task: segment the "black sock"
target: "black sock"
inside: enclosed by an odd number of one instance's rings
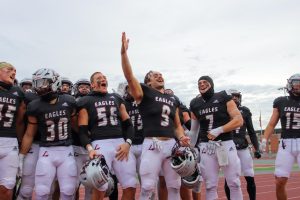
[[[225,178],[224,188],[227,199],[230,200],[230,190],[227,184],[227,183]]]
[[[254,179],[254,177],[246,176],[245,177],[247,184],[247,190],[249,197],[250,200],[256,200],[256,185]]]
[[[112,193],[109,197],[110,200],[118,200],[118,181],[116,176],[114,175],[112,175],[112,177],[114,180],[114,189]]]

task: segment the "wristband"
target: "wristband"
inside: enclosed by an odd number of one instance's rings
[[[88,146],[87,147],[88,152],[92,151],[93,150],[94,150],[92,146],[90,145]]]
[[[210,134],[216,137],[218,137],[221,133],[225,132],[224,131],[221,125],[220,127],[213,129],[210,131]]]
[[[25,156],[25,155],[20,153],[19,155],[19,159],[22,160],[24,160]]]
[[[132,143],[132,140],[128,138],[127,140],[126,138],[126,143],[128,143],[131,147]]]

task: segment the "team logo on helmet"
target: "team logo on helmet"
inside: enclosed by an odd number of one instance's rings
[[[171,166],[181,177],[185,177],[190,176],[196,171],[197,161],[197,157],[196,153],[192,148],[188,147],[180,147],[180,146],[177,142],[174,147],[173,146],[171,161]]]
[[[92,188],[99,189],[106,183],[111,182],[113,183],[113,179],[111,178],[111,174],[109,168],[106,163],[105,159],[103,155],[100,156],[92,160],[87,161],[83,166],[81,170],[79,178],[82,184],[85,186]],[[111,188],[111,183],[109,185]]]
[[[32,79],[32,81],[34,90],[38,93],[38,95],[42,96],[52,92],[57,92],[61,85],[61,79],[58,73],[51,69],[43,68],[38,70],[33,74]]]

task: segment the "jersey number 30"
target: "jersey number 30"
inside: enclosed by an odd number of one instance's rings
[[[68,136],[68,119],[66,118],[60,118],[58,124],[57,122],[58,130],[58,138],[59,140],[63,140],[67,138]],[[55,125],[54,121],[50,120],[48,120],[46,121],[47,127],[47,141],[54,141],[55,139]]]

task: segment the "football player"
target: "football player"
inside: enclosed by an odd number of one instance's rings
[[[297,161],[300,167],[300,161],[299,157],[300,153],[300,74],[294,74],[287,80],[287,84],[286,88],[289,95],[276,98],[273,104],[273,111],[269,122],[265,130],[261,145],[261,149],[265,150],[266,146],[266,143],[273,132],[274,134],[274,129],[280,118],[281,124],[281,138],[279,148],[276,156],[275,165],[275,169],[276,193],[277,199],[282,200],[286,200],[287,198],[286,185],[292,169],[294,162]]]
[[[134,130],[131,121],[127,112],[122,98],[118,95],[114,93],[108,93],[107,89],[108,83],[106,77],[100,72],[96,72],[91,75],[90,81],[91,83],[92,92],[85,96],[79,99],[78,103],[79,115],[78,113],[79,134],[82,144],[89,152],[89,156],[91,159],[97,155],[102,154],[105,158],[108,167],[114,171],[123,189],[123,199],[133,200],[134,198],[136,185],[136,174],[135,163],[132,162],[133,156],[129,151],[134,135]],[[103,199],[106,191],[108,188],[108,182],[95,190],[93,192],[93,199]],[[126,140],[126,143],[123,138],[124,136]],[[123,130],[125,134],[123,135]]]
[[[32,88],[32,79],[28,78],[25,78],[21,80],[19,84],[21,88],[23,91],[23,92],[30,91]]]
[[[71,95],[72,91],[73,84],[70,80],[69,78],[65,77],[61,77],[61,87],[59,89],[59,94],[67,94]],[[58,181],[59,180],[55,179],[51,187],[51,190],[49,198],[55,200],[59,200],[60,198],[60,193]],[[76,135],[76,134],[72,128],[72,134],[73,136]]]
[[[32,199],[32,195],[35,184],[35,171],[38,158],[39,150],[40,135],[38,131],[34,138],[33,142],[30,149],[27,154],[24,160],[23,167],[23,171],[21,179],[22,179],[21,184],[19,190],[19,194],[15,194],[19,196],[17,196],[17,200],[23,200]],[[25,96],[24,101],[27,107],[31,101],[32,101],[38,98],[40,98],[39,97],[36,92],[31,90],[32,89],[27,89],[24,94]],[[25,115],[25,125],[27,128],[28,120],[27,115]],[[26,79],[26,83],[28,82],[29,84],[29,79]],[[23,84],[22,83],[23,79],[20,84],[21,85]]]
[[[81,78],[83,79],[80,79],[75,83],[73,88],[74,90],[74,95],[76,99],[77,97],[77,99],[81,97],[86,96],[91,90],[90,81],[87,79]]]
[[[126,81],[125,85],[124,92],[120,94],[122,95],[125,102],[126,109],[130,117],[134,127],[135,133],[130,150],[134,156],[136,165],[136,169],[139,175],[140,164],[141,160],[142,147],[142,144],[144,140],[143,131],[143,124],[141,116],[139,111],[138,106],[132,96]]]
[[[195,98],[191,101],[190,106],[192,122],[190,134],[199,134],[198,140],[201,160],[200,163],[200,167],[206,187],[206,200],[213,200],[218,198],[217,190],[218,184],[218,176],[219,168],[222,167],[230,190],[231,199],[236,200],[243,199],[240,183],[240,179],[239,179],[241,167],[236,148],[233,140],[232,131],[243,125],[243,119],[236,105],[232,99],[231,95],[223,91],[215,93],[213,80],[208,76],[201,76],[198,81],[198,88],[201,96]]]
[[[178,100],[180,103],[179,109],[179,113],[180,121],[186,133],[187,132],[190,130],[191,121],[190,117],[190,113],[187,107],[178,99]],[[164,173],[161,173],[159,177],[158,191],[159,197],[160,200],[166,200],[168,195],[167,194],[167,190],[164,178],[164,176],[160,176]],[[188,188],[184,185],[182,184],[180,189],[180,193],[182,200],[187,200],[192,199],[192,190]],[[174,95],[174,94],[173,90],[169,89],[165,89],[164,93],[172,95]]]
[[[78,178],[81,171],[83,165],[89,158],[88,153],[85,148],[83,148],[81,143],[78,134],[73,134],[73,140],[74,154],[77,166],[77,172]],[[76,101],[79,101],[80,98],[87,95],[90,91],[90,81],[87,79],[79,79],[74,85],[74,94],[76,98]],[[85,187],[85,195],[84,199],[86,200],[90,200],[92,196],[92,188]],[[79,189],[78,187],[77,193],[77,197],[79,197]]]
[[[73,84],[70,80],[70,79],[66,77],[62,77],[61,80],[62,84],[60,88],[60,92],[63,93],[65,93],[71,95],[72,91]]]
[[[51,186],[56,176],[60,187],[60,198],[63,200],[72,199],[75,191],[77,180],[77,171],[72,144],[71,128],[76,128],[77,121],[76,114],[76,104],[75,99],[71,96],[66,94],[62,95],[58,95],[58,90],[61,85],[60,76],[54,70],[43,68],[36,71],[33,75],[33,86],[40,98],[37,99],[30,102],[27,108],[28,122],[27,128],[23,139],[20,153],[21,157],[19,162],[23,163],[24,157],[30,149],[33,139],[38,130],[41,135],[39,157],[37,163],[35,176],[36,192],[36,198],[39,199],[48,200]],[[22,171],[21,166],[19,171]]]
[[[233,131],[233,140],[236,146],[238,155],[240,159],[241,163],[241,171],[244,176],[247,183],[247,190],[250,200],[256,200],[256,185],[254,179],[254,175],[253,162],[250,151],[248,147],[248,141],[246,138],[246,134],[248,133],[252,144],[255,150],[254,154],[255,158],[260,158],[261,154],[259,149],[259,145],[252,121],[252,115],[250,111],[246,106],[242,106],[241,103],[242,99],[242,95],[240,91],[234,89],[230,89],[227,93],[231,94],[233,99],[242,115],[244,122],[242,126],[237,129]],[[228,200],[230,199],[230,192],[225,179],[225,192]]]
[[[143,123],[143,130],[145,138],[143,144],[141,163],[140,167],[141,185],[141,200],[150,199],[155,190],[158,177],[161,167],[164,174],[168,191],[168,199],[177,200],[181,199],[179,191],[181,183],[180,177],[171,167],[169,158],[172,152],[172,149],[176,142],[174,138],[176,137],[182,145],[189,146],[189,138],[185,136],[184,131],[180,123],[178,111],[179,103],[177,99],[173,95],[165,94],[164,91],[164,80],[161,73],[154,71],[150,71],[145,75],[144,84],[140,84],[134,76],[127,54],[128,45],[128,41],[124,32],[122,38],[121,56],[122,60],[122,68],[130,90],[133,97],[139,107],[139,111],[142,117]]]
[[[24,125],[23,121],[24,115],[26,108],[24,101],[24,95],[19,87],[13,86],[16,74],[16,70],[14,66],[6,62],[0,62],[0,117],[0,175],[0,200],[8,200],[12,199],[12,190],[16,183],[16,177],[18,169],[18,159],[19,161],[18,152],[18,139],[20,142],[24,133]]]

